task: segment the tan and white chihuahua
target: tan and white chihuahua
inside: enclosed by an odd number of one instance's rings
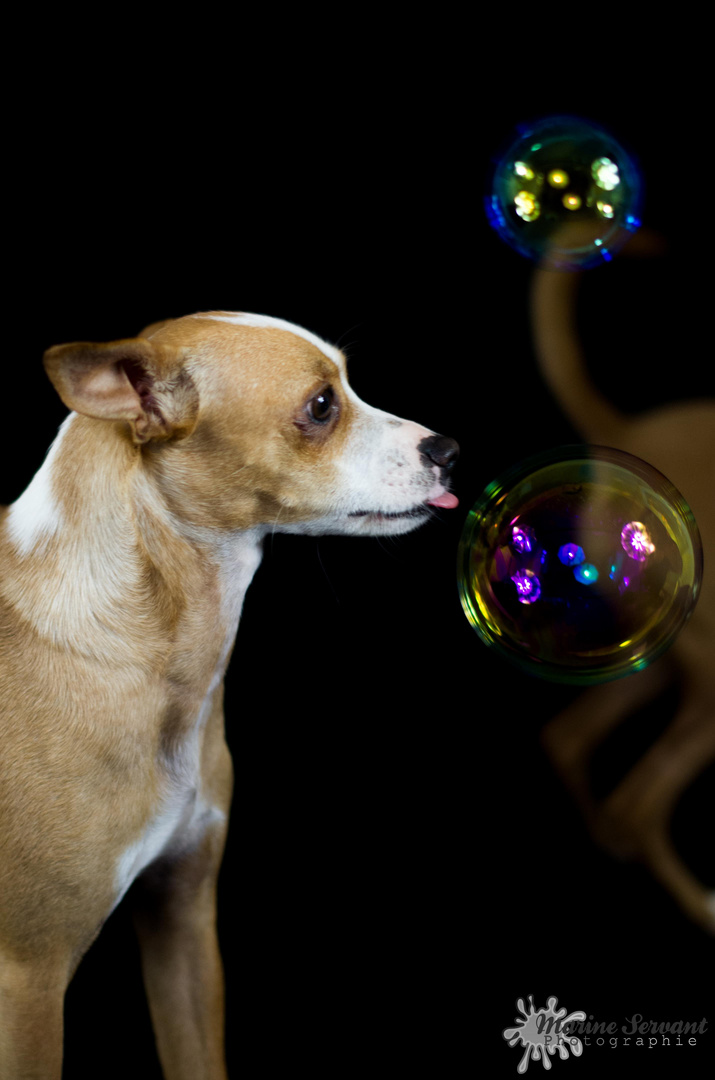
[[[301,327],[264,316],[211,311],[152,325],[137,338],[104,344],[77,343],[49,349],[44,368],[70,412],[35,479],[14,504],[0,509],[0,815],[0,1076],[17,1080],[58,1080],[61,1074],[63,997],[78,963],[132,883],[142,877],[135,916],[145,981],[160,1059],[167,1080],[219,1080],[226,1077],[223,1043],[223,978],[215,928],[216,881],[224,847],[232,786],[232,763],[224,738],[223,683],[246,591],[261,559],[263,537],[270,532],[394,535],[414,529],[437,509],[457,506],[447,476],[459,452],[455,441],[364,404],[348,386],[344,354]]]

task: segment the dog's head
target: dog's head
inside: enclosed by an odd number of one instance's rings
[[[138,449],[162,490],[169,506],[181,519],[196,525],[232,529],[264,527],[288,532],[370,534],[398,534],[418,526],[436,507],[451,508],[458,502],[448,490],[448,474],[458,455],[458,444],[414,423],[367,406],[349,387],[344,354],[304,329],[271,317],[212,311],[152,325],[134,339],[97,345],[84,343],[54,347],[45,354],[45,367],[63,402],[81,414],[114,422],[114,429]]]

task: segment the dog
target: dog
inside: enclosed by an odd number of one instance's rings
[[[283,320],[244,313],[206,312],[150,325],[136,338],[101,344],[76,342],[45,352],[44,369],[70,413],[30,486],[11,506],[0,508],[0,697],[3,751],[0,761],[0,1075],[15,1080],[60,1080],[63,997],[78,963],[131,885],[143,972],[160,1061],[167,1080],[221,1080],[227,1076],[223,1044],[223,976],[215,929],[216,882],[224,847],[232,788],[232,762],[224,739],[223,684],[247,588],[261,560],[263,539],[272,532],[382,536],[408,533],[439,510],[457,506],[448,478],[459,452],[456,441],[364,404],[348,385],[345,355],[310,332]]]
[[[687,915],[707,932],[715,934],[715,894],[700,882],[678,855],[670,836],[669,819],[682,792],[715,757],[715,670],[712,665],[715,636],[715,446],[715,401],[706,399],[678,402],[633,416],[621,412],[599,391],[590,376],[576,328],[576,300],[581,274],[553,272],[547,256],[543,265],[534,271],[531,300],[532,339],[543,378],[569,420],[586,441],[623,450],[644,460],[664,474],[685,497],[698,523],[704,554],[704,578],[695,612],[667,654],[642,672],[590,689],[545,726],[541,740],[553,764],[578,803],[596,841],[618,857],[640,859]],[[592,795],[588,773],[590,755],[632,712],[654,700],[675,679],[681,684],[681,699],[673,722],[605,800],[597,801]],[[660,255],[664,241],[650,230],[641,230],[626,244],[623,257]],[[588,231],[580,236],[578,224],[558,239],[564,246],[591,241]]]

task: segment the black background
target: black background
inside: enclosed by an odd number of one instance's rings
[[[493,29],[476,49],[458,23],[393,30],[346,11],[340,26],[247,29],[237,22],[188,25],[116,44],[114,28],[94,29],[91,49],[55,50],[29,64],[28,84],[41,83],[42,108],[25,111],[6,139],[13,181],[8,205],[8,349],[4,361],[6,439],[0,500],[11,503],[34,474],[65,412],[40,367],[43,350],[62,341],[125,338],[156,319],[213,309],[257,311],[295,321],[347,350],[353,387],[365,400],[456,438],[463,449],[454,484],[461,504],[414,534],[389,541],[274,537],[248,595],[227,682],[226,719],[237,779],[229,844],[221,879],[219,923],[227,980],[227,1039],[231,1075],[386,1073],[465,1077],[490,1060],[489,1076],[513,1076],[519,1057],[500,1037],[529,993],[619,1024],[636,1012],[654,1020],[710,1020],[697,1048],[603,1049],[554,1068],[584,1075],[627,1075],[639,1065],[650,1075],[699,1075],[713,1055],[712,945],[640,868],[616,862],[596,849],[538,746],[539,726],[578,692],[523,676],[483,648],[463,616],[456,589],[456,548],[466,513],[487,482],[529,453],[579,439],[538,380],[526,318],[531,266],[499,242],[484,221],[481,200],[490,157],[518,120],[570,111],[606,124],[638,155],[647,187],[644,221],[667,239],[667,253],[655,260],[619,259],[586,275],[578,319],[595,378],[623,408],[636,409],[703,392],[709,321],[704,255],[709,175],[701,160],[707,126],[704,97],[651,51],[636,70],[593,39],[566,50],[542,47],[519,59]],[[159,1076],[129,922],[120,907],[83,963],[67,996],[66,1076]],[[713,886],[711,768],[678,811],[677,830],[692,863]]]

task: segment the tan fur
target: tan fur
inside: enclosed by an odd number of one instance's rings
[[[343,356],[278,326],[235,325],[206,315],[154,324],[138,338],[101,345],[83,343],[49,349],[44,366],[62,398],[78,414],[70,417],[28,493],[0,514],[0,698],[3,746],[0,791],[0,1075],[18,1080],[58,1080],[61,1071],[62,999],[72,973],[115,905],[135,879],[136,920],[158,1049],[167,1080],[224,1079],[222,977],[214,926],[216,880],[224,845],[232,784],[232,767],[223,732],[223,682],[246,590],[260,560],[262,538],[271,530],[376,534],[406,532],[423,520],[428,506],[456,504],[445,492],[445,471],[456,455],[456,445],[418,426],[369,408],[348,389]]]
[[[533,279],[532,322],[535,346],[544,378],[568,416],[587,441],[624,450],[652,464],[680,490],[694,513],[702,539],[705,569],[701,593],[694,613],[668,653],[644,672],[590,690],[545,727],[543,738],[546,749],[580,805],[597,840],[619,855],[641,859],[692,919],[710,932],[715,932],[715,898],[679,859],[670,837],[670,817],[683,791],[715,757],[715,667],[712,660],[715,624],[715,401],[703,400],[673,404],[633,417],[624,415],[596,389],[589,376],[576,329],[576,295],[581,275],[538,269]],[[587,779],[590,754],[629,713],[655,699],[677,672],[682,681],[683,698],[672,724],[612,793],[600,804],[593,799]],[[660,239],[644,231],[633,239],[623,254],[658,254],[662,247]]]

